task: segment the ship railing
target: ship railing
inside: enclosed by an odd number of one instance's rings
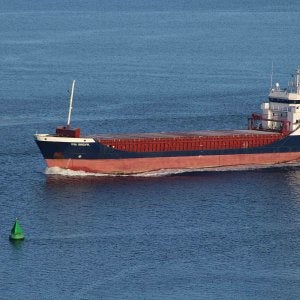
[[[291,132],[291,122],[287,121],[288,120],[275,119],[269,118],[259,114],[253,113],[248,119],[248,129],[253,130],[263,131],[274,132],[278,132],[283,134],[287,134]],[[266,126],[263,125],[263,122],[270,122],[272,125],[272,127]]]

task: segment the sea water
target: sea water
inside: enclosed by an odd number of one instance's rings
[[[300,61],[300,41],[299,37],[300,3],[291,0],[243,1],[92,1],[30,1],[2,0],[0,7],[0,85],[0,134],[1,138],[0,159],[0,205],[0,299],[300,299],[300,166],[292,165],[268,168],[197,170],[188,173],[163,171],[141,176],[93,176],[89,174],[47,169],[32,134],[54,132],[56,126],[66,124],[68,111],[68,93],[72,80],[76,79],[71,125],[80,128],[84,134],[100,133],[178,131],[209,129],[242,129],[247,127],[247,117],[254,111],[259,112],[261,103],[267,99],[273,62],[273,83],[280,82],[283,87]],[[19,218],[25,234],[25,242],[12,245],[7,239],[15,217]]]

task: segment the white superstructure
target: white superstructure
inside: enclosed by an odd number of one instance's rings
[[[298,66],[293,76],[293,80],[290,82],[288,89],[281,89],[279,83],[276,83],[274,87],[272,87],[269,96],[268,102],[263,103],[261,106],[264,121],[262,121],[262,129],[267,130],[280,130],[283,123],[278,121],[288,122],[287,123],[289,127],[289,131],[295,131],[300,125],[300,66]]]

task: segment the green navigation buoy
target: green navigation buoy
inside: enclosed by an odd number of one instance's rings
[[[20,224],[18,219],[16,218],[15,222],[11,231],[11,233],[9,237],[10,240],[13,241],[20,240],[24,240],[24,237],[23,230]]]

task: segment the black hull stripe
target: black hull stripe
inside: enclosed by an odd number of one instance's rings
[[[36,141],[45,159],[60,158],[69,159],[67,158],[78,159],[111,159],[134,158],[161,157],[171,157],[209,155],[221,155],[244,154],[269,153],[275,153],[280,152],[284,153],[293,152],[300,152],[300,136],[288,136],[271,144],[259,147],[236,149],[212,150],[207,150],[203,151],[199,150],[193,151],[175,151],[153,152],[130,152],[118,150],[105,146],[98,142],[90,143],[90,147],[83,147],[71,145],[71,143],[65,142],[60,142]]]

